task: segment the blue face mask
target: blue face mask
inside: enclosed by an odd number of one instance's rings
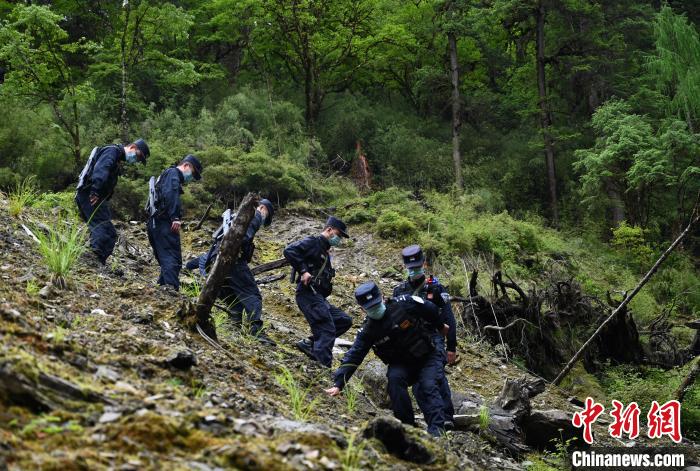
[[[185,183],[188,183],[192,181],[193,179],[193,175],[192,171],[184,171],[183,174]]]
[[[425,272],[424,268],[422,267],[417,267],[413,268],[408,268],[408,275],[410,279],[415,280],[416,280],[424,276]]]
[[[379,304],[366,309],[366,313],[369,318],[376,320],[382,319],[386,311],[386,307],[384,303]]]
[[[329,244],[334,247],[336,247],[340,245],[341,243],[341,237],[337,235],[334,235],[329,238]]]
[[[136,152],[131,151],[126,153],[126,162],[130,164],[133,164],[137,162],[137,156]]]

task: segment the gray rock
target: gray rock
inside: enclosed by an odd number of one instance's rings
[[[108,423],[113,422],[119,419],[122,415],[120,412],[106,412],[101,415],[102,416],[98,419],[99,423]]]
[[[49,298],[53,292],[53,290],[50,284],[46,284],[39,292],[39,296],[43,298]]]
[[[391,407],[390,400],[388,394],[388,381],[386,376],[387,368],[380,360],[374,359],[363,364],[358,370],[356,376],[361,379],[366,393],[370,400],[379,407],[387,409]]]
[[[101,379],[105,379],[112,382],[117,382],[120,378],[120,374],[116,371],[104,365],[100,365],[97,369],[95,376]]]

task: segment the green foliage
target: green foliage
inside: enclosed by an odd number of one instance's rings
[[[148,198],[148,182],[141,179],[121,178],[110,201],[110,207],[118,218],[124,220],[142,220],[145,215],[144,207]]]
[[[310,415],[314,411],[319,398],[315,398],[309,401],[308,397],[313,386],[313,384],[305,388],[299,383],[292,372],[286,366],[281,366],[279,372],[275,374],[275,379],[280,386],[288,393],[288,404],[292,415],[296,420],[303,421],[307,420]]]
[[[654,251],[646,244],[643,229],[639,227],[629,226],[624,220],[619,226],[612,231],[613,235],[611,242],[612,246],[620,250],[638,266],[641,272],[645,272],[650,268],[653,261]]]
[[[395,211],[390,210],[388,211],[383,211],[376,222],[376,231],[382,238],[391,239],[405,240],[416,234],[416,224],[410,219],[402,215]]]
[[[656,401],[660,404],[675,398],[675,393],[683,380],[687,375],[694,362],[690,362],[683,367],[665,371],[657,368],[645,367],[635,367],[627,365],[613,366],[606,368],[601,377],[601,382],[610,398],[618,400],[626,405],[633,401],[638,403],[642,412],[640,416],[640,422],[644,423],[652,401]],[[700,388],[694,387],[688,391],[681,408],[681,418],[682,434],[696,440],[700,429]]]
[[[21,436],[28,439],[39,437],[43,435],[53,435],[66,432],[76,433],[80,433],[83,431],[83,427],[79,424],[71,420],[63,422],[61,417],[50,415],[42,415],[33,419],[23,427],[19,434]]]
[[[37,193],[35,179],[33,176],[29,176],[21,182],[16,184],[14,191],[11,192],[9,196],[9,204],[8,208],[10,216],[17,217],[29,206],[37,199]]]
[[[17,4],[9,16],[9,21],[2,24],[0,30],[0,61],[11,65],[10,70],[5,77],[5,83],[0,92],[11,96],[26,97],[50,105],[57,123],[67,135],[66,144],[74,158],[74,164],[78,165],[80,157],[80,106],[94,99],[94,91],[88,82],[80,80],[80,72],[73,64],[76,57],[86,60],[90,52],[94,50],[94,45],[83,38],[74,42],[70,41],[69,35],[61,26],[62,16],[47,6]]]
[[[695,26],[685,16],[675,13],[670,6],[664,5],[656,17],[654,24],[655,54],[649,57],[648,66],[658,80],[658,84],[669,96],[673,97],[670,103],[671,110],[691,121],[699,117],[700,109],[700,37]]]
[[[343,390],[343,394],[346,400],[346,405],[347,411],[350,415],[354,414],[357,407],[357,403],[361,390],[361,386],[356,383],[358,382],[348,382]]]
[[[366,444],[362,441],[358,442],[358,434],[346,434],[346,438],[347,446],[341,456],[341,466],[343,471],[356,471],[362,469],[361,464],[361,460]]]
[[[479,431],[484,432],[488,429],[490,421],[490,415],[488,407],[482,405],[479,411]]]
[[[58,210],[64,214],[76,214],[75,192],[71,191],[59,192],[61,193],[46,192],[40,193],[32,205],[35,208],[46,211],[53,211]]]
[[[86,249],[87,235],[86,226],[76,220],[68,222],[59,219],[45,230],[36,226],[33,232],[39,240],[38,248],[51,275],[53,283],[58,286],[65,286],[68,277],[72,271],[76,262]]]

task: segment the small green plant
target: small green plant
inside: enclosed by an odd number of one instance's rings
[[[178,388],[184,385],[181,379],[176,377],[175,377],[167,379],[165,383],[172,387]]]
[[[485,406],[481,406],[479,413],[479,428],[481,432],[485,432],[488,428],[490,420],[490,416],[489,409]]]
[[[201,292],[201,285],[198,278],[194,278],[191,283],[183,283],[181,286],[181,292],[190,298],[198,298]]]
[[[347,410],[349,414],[353,414],[357,408],[357,404],[358,398],[360,391],[360,387],[354,382],[348,382],[343,390],[343,395],[345,396],[346,402]]]
[[[79,257],[83,254],[86,249],[87,233],[83,224],[74,221],[73,223],[63,222],[58,222],[44,231],[37,227],[34,232],[39,242],[39,250],[51,274],[54,285],[61,287],[66,287],[67,279]]]
[[[40,288],[38,284],[35,280],[28,280],[26,283],[25,292],[30,296],[37,296],[40,290]]]
[[[49,334],[50,337],[53,344],[56,345],[62,344],[65,340],[67,329],[59,325],[57,325]]]
[[[207,391],[205,383],[199,380],[193,378],[191,381],[191,387],[194,398],[200,399],[206,392]]]
[[[9,194],[9,212],[12,217],[18,217],[23,212],[26,207],[30,206],[36,200],[37,196],[36,181],[34,176],[30,176],[17,184],[14,191]]]
[[[35,418],[22,428],[19,435],[25,438],[30,438],[38,436],[42,434],[47,435],[54,435],[68,431],[70,432],[79,433],[83,431],[83,427],[79,424],[71,420],[63,423],[61,417],[50,415],[43,415]]]
[[[311,390],[311,386],[304,388],[299,384],[291,371],[286,366],[281,366],[279,372],[275,375],[275,379],[280,386],[288,393],[288,398],[290,407],[293,417],[297,420],[304,421],[308,418],[318,402],[320,398],[316,398],[310,401],[307,398]]]
[[[341,457],[341,464],[343,471],[353,471],[361,469],[360,462],[362,454],[365,448],[365,442],[358,443],[358,439],[357,434],[346,434],[347,447]]]

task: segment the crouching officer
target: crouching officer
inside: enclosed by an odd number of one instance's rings
[[[432,302],[439,308],[442,322],[450,327],[447,336],[445,349],[445,337],[441,335],[434,335],[433,340],[442,358],[443,364],[454,364],[456,360],[456,322],[447,291],[434,276],[425,274],[426,261],[420,245],[411,245],[402,250],[403,263],[408,272],[408,278],[394,289],[393,293],[394,297],[402,295],[413,295]],[[444,406],[445,426],[447,430],[454,427],[453,421],[454,409],[449,384],[443,368],[438,383]],[[423,393],[419,383],[413,386],[414,396],[418,399]]]
[[[202,165],[194,155],[187,155],[178,165],[166,169],[157,180],[152,176],[149,186],[149,200],[147,206],[149,215],[147,226],[149,241],[160,267],[159,285],[167,285],[179,290],[179,274],[182,264],[180,234],[182,212],[180,196],[183,192],[182,185],[191,181],[201,179]]]
[[[219,291],[218,297],[230,306],[230,311],[236,315],[234,322],[241,324],[244,314],[249,333],[253,335],[262,343],[275,346],[275,342],[266,335],[263,330],[262,313],[263,300],[255,279],[248,265],[252,259],[255,248],[253,239],[260,228],[271,224],[274,213],[274,207],[268,199],[262,199],[259,204],[245,234],[240,250],[239,255]],[[217,258],[221,244],[235,217],[230,210],[224,212],[224,221],[214,234],[214,241],[208,253],[188,262],[188,269],[199,268],[203,276]]]
[[[326,367],[332,367],[332,348],[336,339],[348,330],[353,322],[350,316],[338,308],[330,304],[326,299],[332,293],[332,279],[336,274],[332,267],[329,249],[340,245],[341,237],[348,238],[347,227],[341,220],[331,216],[327,221],[324,229],[319,236],[310,236],[287,246],[284,251],[284,256],[293,268],[293,280],[297,281],[296,302],[310,326],[313,337],[296,342],[297,348]]]
[[[91,248],[99,262],[104,265],[108,257],[112,254],[117,238],[117,233],[111,221],[111,213],[108,201],[111,197],[117,184],[121,168],[124,162],[132,164],[138,162],[144,163],[150,154],[149,148],[144,140],[139,139],[129,145],[109,145],[94,148],[80,175],[75,199],[81,218],[88,223]]]
[[[363,325],[352,346],[343,358],[341,366],[334,373],[334,386],[325,392],[332,396],[338,395],[371,349],[387,366],[388,389],[395,417],[407,424],[415,425],[413,406],[407,389],[409,385],[419,384],[422,392],[421,397],[416,399],[428,425],[428,433],[437,437],[444,429],[444,421],[442,400],[438,386],[438,380],[443,368],[442,357],[432,341],[435,333],[446,334],[449,327],[442,323],[437,306],[416,296],[405,295],[393,298],[384,303],[378,286],[371,281],[362,284],[355,290],[355,298],[367,315]]]

